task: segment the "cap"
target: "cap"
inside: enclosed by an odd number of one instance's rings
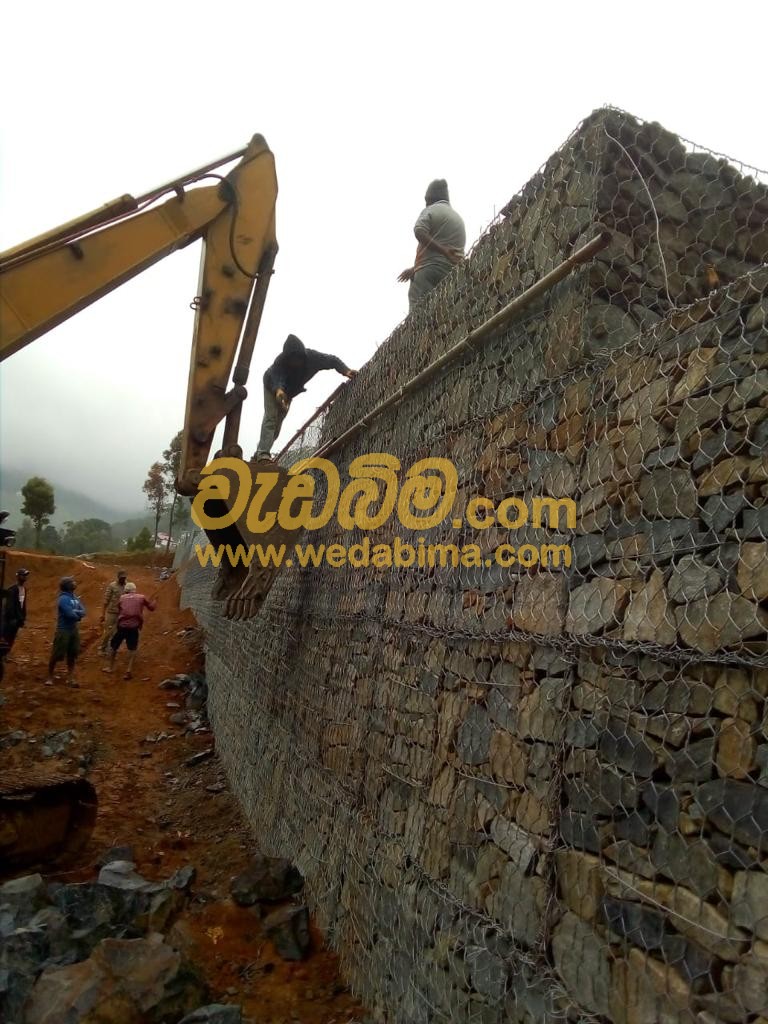
[[[25,578],[30,575],[30,571],[25,568],[21,568],[17,570],[15,575],[18,577],[20,576]]]

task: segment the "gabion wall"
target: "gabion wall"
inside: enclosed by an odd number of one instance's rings
[[[761,1022],[768,1019],[768,272],[768,194],[764,178],[616,110],[600,110],[590,116],[503,212],[461,266],[392,335],[324,417],[322,437],[333,438],[604,226],[612,231],[612,245],[484,347],[376,422],[333,458],[342,473],[356,455],[386,451],[408,466],[429,454],[450,458],[459,473],[459,513],[470,496],[573,497],[579,510],[576,529],[442,528],[429,531],[429,542],[478,543],[485,555],[502,543],[570,542],[574,558],[570,568],[283,569],[257,620],[231,623],[209,598],[213,574],[196,566],[185,571],[184,596],[207,630],[211,716],[231,781],[266,851],[291,857],[305,874],[315,911],[348,976],[376,1019],[395,1023],[609,1021],[619,1024]],[[376,543],[419,538],[393,522],[377,531]],[[332,522],[313,542],[350,541]]]

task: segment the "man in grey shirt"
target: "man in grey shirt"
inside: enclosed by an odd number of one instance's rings
[[[425,197],[425,208],[420,214],[414,226],[418,246],[414,266],[403,271],[397,279],[402,282],[410,281],[409,294],[409,309],[413,310],[414,306],[449,273],[452,268],[464,258],[466,234],[463,220],[450,205],[447,183],[442,178],[431,182],[427,189]]]

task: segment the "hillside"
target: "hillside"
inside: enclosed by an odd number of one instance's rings
[[[54,487],[56,510],[50,522],[59,529],[68,520],[74,521],[90,518],[98,518],[110,523],[127,519],[125,513],[105,503],[59,483],[53,476],[45,476]],[[0,467],[0,506],[11,513],[9,523],[15,528],[20,526],[22,517],[20,511],[22,500],[20,490],[31,474],[27,472],[8,467]],[[137,511],[136,518],[144,519],[143,512]]]

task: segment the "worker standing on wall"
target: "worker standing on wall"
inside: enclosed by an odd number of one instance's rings
[[[48,675],[44,685],[53,685],[53,676],[56,664],[66,658],[67,668],[67,681],[70,686],[77,688],[78,684],[74,678],[74,669],[80,649],[79,623],[86,614],[84,606],[75,595],[76,583],[72,577],[64,577],[60,582],[60,592],[57,604],[57,622],[48,669]]]
[[[409,296],[409,311],[450,272],[453,267],[463,259],[466,240],[466,232],[463,220],[450,204],[447,182],[443,179],[436,179],[428,186],[425,197],[425,207],[419,215],[414,226],[414,231],[418,244],[414,266],[406,269],[397,277],[400,282],[410,281]]]
[[[293,398],[305,391],[305,384],[321,370],[333,369],[350,379],[356,375],[356,371],[349,369],[339,357],[306,348],[299,338],[291,334],[285,341],[282,351],[264,374],[264,415],[258,447],[255,456],[257,460],[270,458],[271,448],[278,435]]]
[[[100,642],[100,651],[103,655],[107,655],[110,642],[117,628],[118,604],[125,590],[127,575],[124,570],[119,570],[115,580],[108,585],[105,591],[102,615],[102,634]]]

